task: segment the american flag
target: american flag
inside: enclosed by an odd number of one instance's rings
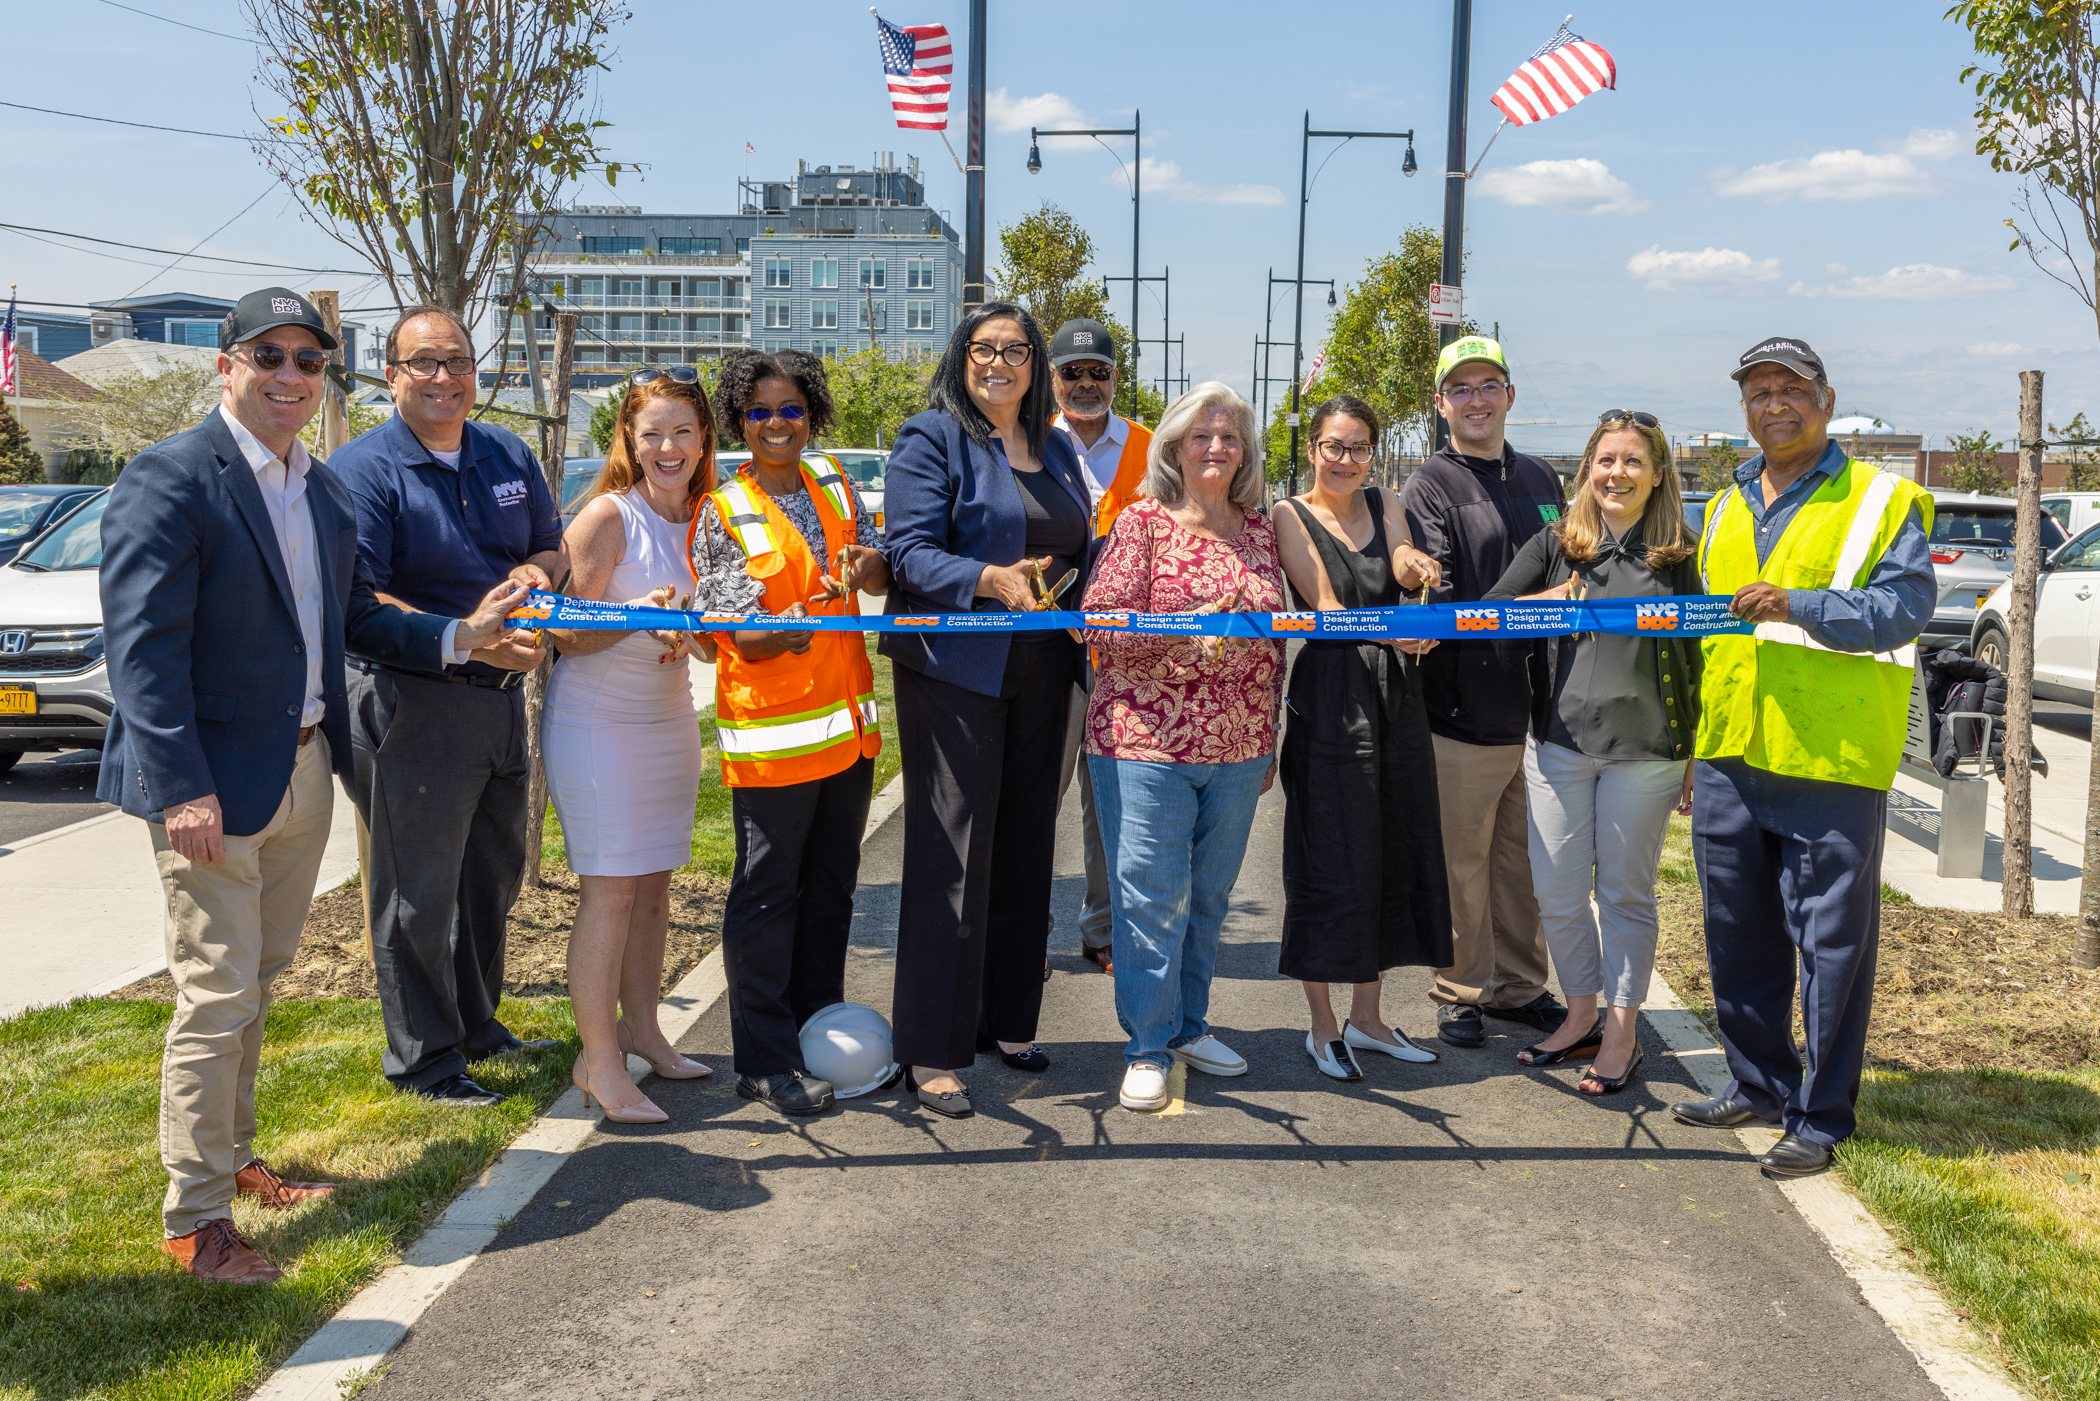
[[[1315,356],[1301,386],[1300,393],[1302,395],[1308,392],[1324,367],[1325,351],[1323,347]]]
[[[755,145],[748,141],[747,142],[744,149],[746,154],[755,154],[756,150]]]
[[[1616,87],[1616,69],[1611,55],[1600,46],[1572,33],[1564,22],[1552,37],[1497,90],[1491,100],[1510,124],[1519,126],[1562,113],[1593,92]]]
[[[880,54],[899,128],[942,131],[946,129],[953,62],[951,41],[944,25],[895,26],[877,15]]]
[[[17,320],[15,300],[11,297],[4,325],[0,325],[0,395],[11,395],[17,393]]]

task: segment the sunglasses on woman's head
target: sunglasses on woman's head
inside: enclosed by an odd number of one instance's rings
[[[1620,409],[1611,409],[1599,415],[1597,422],[1601,425],[1623,420],[1632,422],[1642,427],[1654,429],[1659,427],[1659,420],[1654,416],[1645,412]]]
[[[1068,383],[1076,383],[1083,375],[1096,383],[1107,383],[1115,373],[1114,367],[1097,363],[1087,365],[1069,364],[1059,368],[1059,376]]]
[[[777,417],[789,422],[799,422],[806,417],[806,410],[800,405],[791,403],[781,405],[777,409],[755,406],[746,409],[743,416],[746,422],[754,424],[762,423]]]
[[[691,385],[697,383],[699,376],[696,368],[685,365],[666,367],[651,367],[633,370],[628,377],[630,384],[638,386],[652,383],[661,378],[667,378],[675,383]]]
[[[327,353],[315,348],[302,348],[288,353],[284,347],[268,342],[261,342],[247,348],[248,357],[258,371],[268,374],[280,370],[289,358],[301,374],[311,378],[322,374],[328,363]]]

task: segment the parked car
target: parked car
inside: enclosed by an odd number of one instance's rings
[[[1938,593],[1934,614],[1919,641],[1925,646],[1942,647],[1969,641],[1977,628],[1980,611],[1991,594],[2009,577],[2012,571],[2016,501],[1933,488],[1935,507],[1929,539]],[[2069,539],[2053,515],[2043,513],[2041,546],[2046,559]]]
[[[1685,517],[1694,535],[1703,535],[1707,512],[1715,494],[1710,492],[1694,491],[1683,493],[1683,506]]]
[[[0,565],[5,563],[42,530],[103,488],[86,485],[27,484],[0,487]]]
[[[112,709],[105,659],[98,582],[102,553],[100,528],[108,491],[97,488],[87,499],[32,540],[0,571],[0,772],[15,766],[23,752],[102,747]]]
[[[2100,524],[2100,492],[2062,492],[2043,495],[2041,505],[2044,512],[2054,516],[2067,535],[2076,536],[2091,525]]]
[[[2095,524],[2045,558],[2038,584],[2034,630],[2033,691],[2040,698],[2090,705],[2094,703],[2096,657],[2095,594],[2100,591],[2100,524]],[[1972,636],[1972,655],[2003,671],[2009,654],[2010,579],[1991,592],[1978,609]]]
[[[560,514],[564,526],[570,523],[580,509],[587,491],[597,478],[604,465],[605,458],[569,459],[564,463],[562,499],[560,505]]]
[[[883,487],[888,451],[864,449],[827,449],[822,452],[836,458],[859,493],[879,532],[884,528]],[[751,454],[744,449],[717,454],[717,476],[725,480],[739,471],[750,459]],[[804,459],[818,455],[813,452]]]

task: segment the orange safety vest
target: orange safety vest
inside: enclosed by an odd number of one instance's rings
[[[842,771],[881,749],[872,677],[863,633],[819,630],[806,654],[784,652],[763,661],[746,660],[730,641],[717,651],[716,730],[725,787],[777,787],[817,780]],[[824,564],[813,557],[799,532],[747,470],[705,498],[744,554],[749,575],[764,585],[764,610],[776,615],[821,593]],[[857,537],[853,498],[837,460],[826,456],[827,469],[814,472],[805,459],[801,470],[823,526],[827,561]],[[857,594],[810,609],[813,615],[858,616]],[[689,565],[702,517],[697,510],[688,537]]]
[[[1140,496],[1152,434],[1150,430],[1132,420],[1125,419],[1127,434],[1114,479],[1104,493],[1097,507],[1096,536],[1107,536],[1121,511]]]

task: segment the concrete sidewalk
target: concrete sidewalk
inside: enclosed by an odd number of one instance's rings
[[[648,1083],[673,1120],[657,1127],[602,1126],[418,1322],[370,1397],[641,1396],[975,1398],[1339,1395],[1717,1398],[1935,1399],[1934,1388],[1778,1189],[1758,1176],[1734,1137],[1676,1125],[1664,1108],[1697,1092],[1646,1029],[1647,1084],[1610,1102],[1576,1094],[1576,1069],[1526,1073],[1513,1060],[1527,1029],[1497,1021],[1489,1047],[1418,1068],[1378,1059],[1358,1086],[1324,1080],[1304,1053],[1304,998],[1275,971],[1282,802],[1272,793],[1262,808],[1236,897],[1211,1009],[1217,1032],[1253,1062],[1242,1080],[1190,1076],[1167,1113],[1133,1116],[1115,1104],[1122,1063],[1109,982],[1076,956],[1077,828],[1069,808],[1060,842],[1053,964],[1042,1028],[1053,1069],[1033,1078],[984,1057],[968,1074],[981,1114],[968,1122],[936,1120],[892,1091],[812,1122],[787,1122],[733,1095],[725,1002],[718,1000],[680,1044],[718,1067],[714,1081]],[[891,820],[866,844],[848,994],[888,1009],[902,824]],[[1387,1013],[1420,1037],[1434,1026],[1424,972],[1393,975]]]
[[[1950,879],[1937,876],[1940,792],[1900,771],[1889,798],[1883,880],[1920,904],[1994,913],[2001,909],[2003,872],[2004,789],[1994,776],[1988,785],[1984,871],[1981,879]],[[2092,749],[2087,741],[2038,724],[2033,730],[2034,744],[2049,760],[2050,776],[2035,775],[2032,784],[2032,870],[2036,913],[2076,915],[2079,908],[2084,849],[2084,833]]]

